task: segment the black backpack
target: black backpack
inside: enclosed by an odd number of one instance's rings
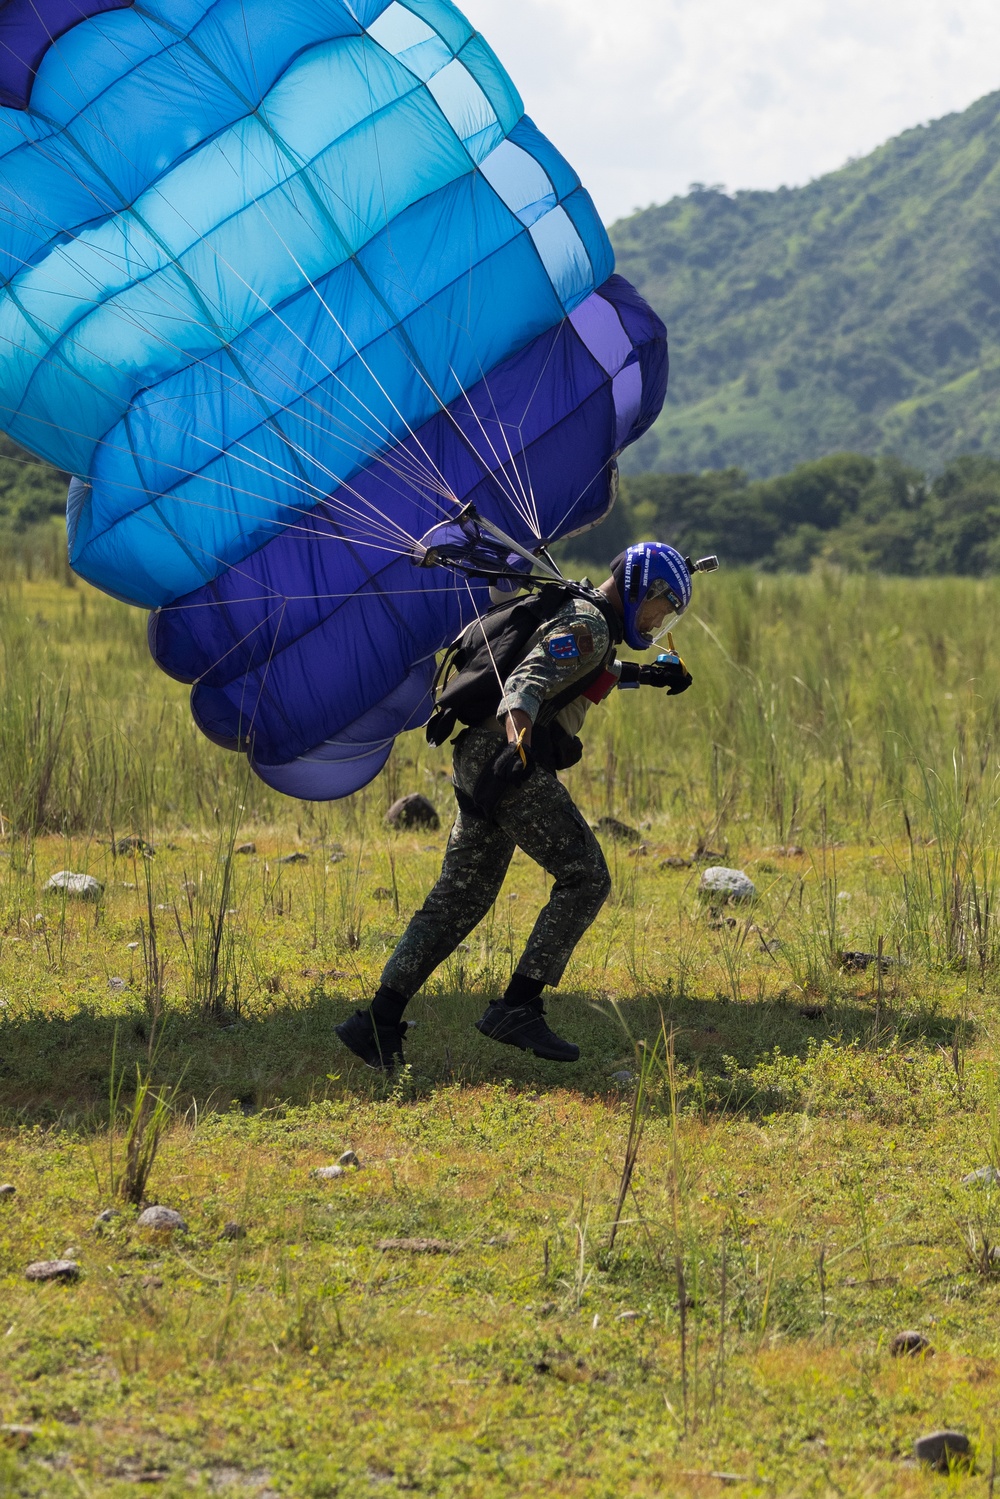
[[[447,650],[434,682],[435,709],[426,727],[427,742],[438,747],[446,742],[457,724],[474,725],[496,714],[502,695],[502,683],[527,654],[532,639],[575,596],[584,597],[605,615],[614,645],[622,639],[622,624],[609,602],[597,591],[571,584],[546,584],[536,593],[499,604],[471,624]],[[604,671],[615,653],[611,650],[587,674],[544,705],[536,727],[545,728],[567,704],[579,697]]]

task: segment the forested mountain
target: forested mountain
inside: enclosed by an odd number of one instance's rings
[[[636,284],[666,320],[671,334],[671,379],[667,407],[653,431],[626,455],[628,471],[721,469],[736,464],[757,477],[845,448],[868,454],[889,453],[936,473],[956,454],[981,451],[1000,455],[1000,91],[960,113],[908,131],[870,155],[801,188],[733,194],[706,187],[618,222],[611,230],[620,272]]]

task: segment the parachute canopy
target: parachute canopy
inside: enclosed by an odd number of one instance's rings
[[[247,753],[265,781],[299,797],[344,796],[378,773],[398,731],[426,720],[435,655],[483,605],[486,586],[476,572],[415,565],[436,526],[459,526],[437,561],[454,562],[464,517],[474,514],[528,552],[597,521],[613,503],[617,453],[649,427],[662,405],[667,375],[665,329],[632,287],[615,275],[609,239],[575,173],[525,115],[515,88],[489,47],[448,0],[9,0],[0,10],[0,426],[26,447],[76,475],[67,512],[72,566],[114,596],[151,609],[150,649],[164,671],[192,684],[192,714],[209,737]]]

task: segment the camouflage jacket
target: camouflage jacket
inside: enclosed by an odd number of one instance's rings
[[[524,711],[534,723],[545,701],[561,694],[577,680],[582,679],[602,663],[616,676],[620,668],[614,657],[614,649],[607,623],[598,608],[581,598],[572,598],[536,635],[522,662],[507,675],[497,717],[515,710]],[[559,713],[558,722],[571,734],[577,733],[590,704],[587,698],[579,697]]]

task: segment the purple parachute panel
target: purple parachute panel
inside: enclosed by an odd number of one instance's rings
[[[533,547],[595,523],[606,513],[613,499],[613,454],[648,428],[662,405],[667,373],[665,334],[661,323],[621,278],[612,277],[566,321],[542,335],[359,476],[347,494],[339,490],[222,577],[151,616],[150,646],[160,667],[194,685],[191,708],[199,725],[213,740],[248,752],[259,775],[279,789],[316,800],[342,796],[366,783],[382,766],[396,734],[427,720],[434,655],[488,602],[484,584],[457,582],[444,569],[414,567],[407,553],[441,515],[441,493],[428,490],[426,474],[436,475],[456,514],[469,503],[523,545]],[[367,516],[366,535],[352,518]]]
[[[0,8],[0,105],[21,110],[27,110],[36,73],[48,49],[75,26],[102,13],[131,7],[135,0],[7,0]]]

